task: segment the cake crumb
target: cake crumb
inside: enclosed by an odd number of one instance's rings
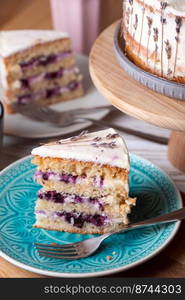
[[[111,256],[107,256],[106,259],[110,261],[111,260],[114,258]]]

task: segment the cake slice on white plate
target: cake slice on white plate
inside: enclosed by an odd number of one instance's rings
[[[136,200],[129,197],[128,179],[130,166],[128,152],[123,138],[112,129],[100,131],[91,133],[83,132],[79,135],[66,139],[43,145],[32,150],[33,159],[33,163],[37,165],[37,170],[35,174],[36,181],[44,187],[39,191],[35,209],[36,219],[36,227],[52,230],[89,234],[98,233],[102,234],[109,231],[119,229],[123,225],[128,223],[128,215]]]
[[[17,30],[13,31],[0,31],[0,78],[3,89],[3,99],[6,111],[9,113],[15,112],[15,105],[17,109],[22,106],[36,103],[43,106],[76,98],[83,95],[82,76],[76,64],[76,60],[72,48],[71,41],[67,33],[58,32],[53,30]]]

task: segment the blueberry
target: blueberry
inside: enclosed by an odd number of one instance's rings
[[[68,88],[72,91],[73,91],[78,87],[79,83],[76,81],[74,81],[68,84]]]
[[[48,89],[46,91],[46,98],[49,98],[57,95],[60,94],[60,87],[54,87],[56,88]]]
[[[100,187],[103,187],[104,181],[104,179],[102,175],[100,178]]]
[[[71,223],[71,219],[73,216],[71,213],[65,212],[65,220],[69,223]]]
[[[29,103],[32,99],[32,95],[30,94],[25,94],[27,95],[22,95],[18,97],[18,103],[21,104],[25,104]]]
[[[43,176],[42,176],[44,180],[48,180],[49,176],[47,173],[43,173]]]
[[[52,197],[52,192],[49,191],[45,193],[45,198],[46,200],[50,200]]]
[[[27,79],[21,79],[21,83],[23,88],[30,88],[29,80]]]
[[[54,201],[59,203],[63,203],[64,201],[64,197],[59,193],[55,193],[54,197]]]
[[[90,222],[96,226],[99,226],[97,227],[102,226],[103,226],[105,221],[105,219],[106,217],[99,215],[95,215],[91,217]]]
[[[77,228],[82,228],[84,224],[84,221],[82,219],[78,218],[79,219],[75,219],[74,222],[74,226],[79,227]]]
[[[34,58],[29,61],[27,62],[20,63],[21,68],[24,69],[28,68],[33,66],[38,59],[39,58]]]
[[[62,212],[56,212],[56,215],[59,217],[61,217],[65,214]]]
[[[83,201],[82,197],[75,195],[75,202],[82,203]]]
[[[38,196],[39,199],[43,199],[43,194],[39,193]]]
[[[56,55],[54,54],[52,54],[48,56],[40,56],[38,59],[38,60],[37,64],[43,66],[48,65],[46,64],[52,63],[56,61]]]

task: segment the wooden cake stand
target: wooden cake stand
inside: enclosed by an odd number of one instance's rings
[[[92,79],[97,88],[111,103],[113,105],[125,113],[137,118],[161,127],[167,128],[173,130],[170,138],[168,155],[170,160],[174,166],[185,172],[185,101],[175,100],[155,92],[145,87],[130,77],[119,65],[116,59],[113,48],[113,38],[118,22],[116,22],[106,29],[97,39],[91,51],[90,58],[90,71]]]

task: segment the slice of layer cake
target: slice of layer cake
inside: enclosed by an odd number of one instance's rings
[[[89,233],[103,233],[118,229],[129,222],[127,216],[130,212],[132,207],[135,203],[135,199],[129,198],[128,191],[129,159],[127,149],[124,141],[120,135],[116,133],[114,129],[110,129],[92,133],[83,132],[79,135],[74,137],[47,144],[32,150],[32,155],[34,155],[33,161],[38,167],[35,175],[37,182],[44,187],[38,193],[38,198],[35,211],[36,217],[36,227],[44,228],[50,230],[73,232],[86,234]]]
[[[36,103],[43,106],[60,102],[79,97],[83,95],[82,80],[82,76],[77,66],[74,54],[71,45],[71,41],[67,33],[63,33],[52,30],[20,30],[16,31],[0,31],[0,77],[3,89],[3,95],[6,111],[10,113],[14,112],[16,107],[18,109],[24,105],[32,104]]]

